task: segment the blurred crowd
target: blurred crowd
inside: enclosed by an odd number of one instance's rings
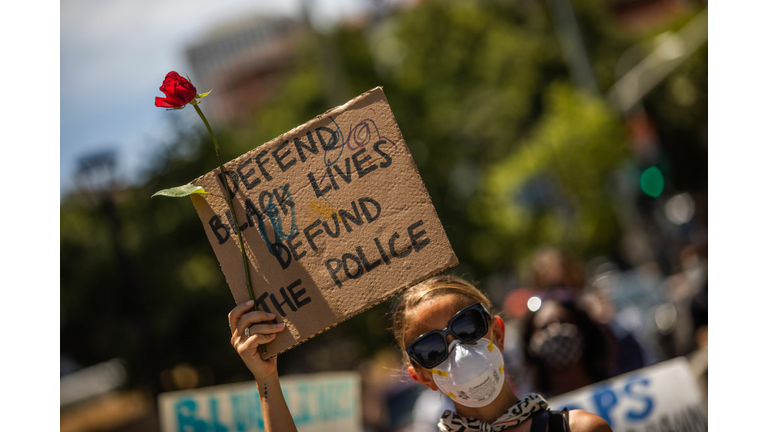
[[[511,289],[496,310],[506,321],[505,366],[508,380],[518,395],[535,392],[547,397],[557,396],[656,363],[681,356],[687,358],[700,389],[705,411],[707,398],[707,255],[706,242],[684,246],[672,275],[664,276],[657,266],[650,264],[622,269],[618,264],[604,259],[583,263],[561,250],[549,247],[540,249],[531,260],[527,286]],[[444,410],[452,408],[452,402],[438,392],[417,389],[404,379],[383,395],[390,414],[386,420],[388,430],[419,432],[436,431],[436,420]],[[403,414],[396,415],[400,406],[406,407]]]

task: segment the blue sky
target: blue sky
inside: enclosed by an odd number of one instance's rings
[[[251,2],[243,0],[193,1],[171,0],[61,0],[60,10],[60,193],[65,194],[72,186],[72,177],[80,157],[104,150],[116,150],[120,177],[128,181],[136,179],[156,143],[169,140],[169,116],[179,116],[184,120],[193,121],[194,112],[190,110],[170,112],[154,107],[154,96],[162,96],[158,89],[167,71],[189,72],[183,49],[196,41],[217,24],[249,14],[299,17],[301,0],[291,0]],[[332,0],[312,1],[307,0],[313,21],[318,26],[329,25],[341,18],[366,10],[371,4],[366,0]]]

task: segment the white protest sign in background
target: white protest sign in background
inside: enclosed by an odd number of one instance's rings
[[[187,391],[179,391],[160,394],[158,402],[161,428],[162,432],[251,432],[264,431],[264,420],[259,399],[258,387],[255,382],[215,386]],[[362,431],[361,402],[361,380],[358,373],[351,372],[335,372],[281,377],[281,388],[299,432]]]
[[[707,431],[708,424],[701,397],[687,360],[681,357],[635,371],[568,393],[547,399],[552,410],[558,410],[567,407],[571,409],[582,409],[600,416],[610,424],[614,432],[692,432]]]

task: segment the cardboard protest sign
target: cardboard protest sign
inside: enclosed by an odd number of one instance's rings
[[[277,315],[288,327],[268,344],[264,358],[272,357],[389,298],[405,288],[458,263],[383,92],[381,88],[376,88],[256,148],[223,166],[233,188],[233,206],[243,235],[257,308]],[[237,304],[248,300],[243,263],[232,216],[224,198],[225,190],[218,168],[191,182],[214,194],[190,196],[193,202]]]
[[[687,360],[681,357],[638,370],[571,392],[548,399],[552,409],[561,409],[565,407],[572,409],[582,409],[598,415],[609,423],[614,432],[671,431],[707,431],[708,423],[700,393]]]
[[[160,427],[163,432],[208,431],[227,432],[260,432],[265,430],[264,417],[259,399],[259,387],[254,381],[230,384],[163,393],[158,396],[158,411],[160,419]],[[361,380],[359,374],[352,372],[331,372],[317,374],[280,377],[280,388],[299,432],[362,431]]]

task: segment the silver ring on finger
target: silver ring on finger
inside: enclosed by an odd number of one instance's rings
[[[247,339],[250,335],[250,331],[249,327],[246,327],[244,331],[244,334]]]

